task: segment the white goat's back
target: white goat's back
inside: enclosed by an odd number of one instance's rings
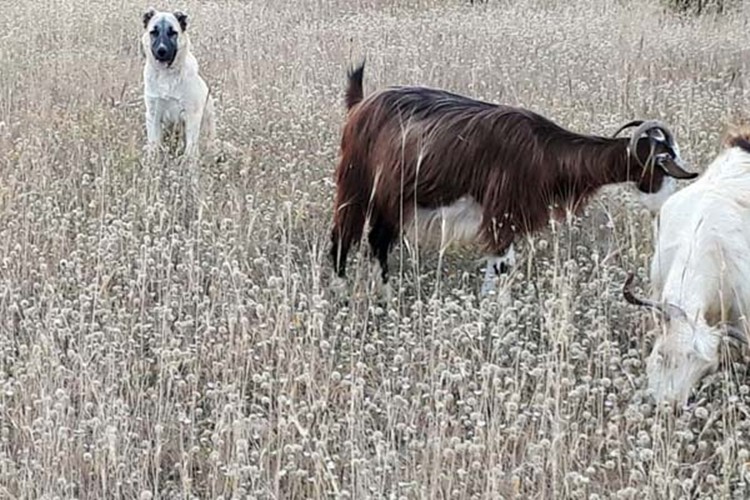
[[[717,301],[722,299],[725,310],[731,305],[735,316],[750,312],[750,212],[750,154],[736,147],[728,149],[718,156],[700,179],[672,196],[664,205],[660,214],[660,230],[651,269],[652,283],[656,297],[679,305],[685,309],[710,315],[716,313]]]
[[[685,401],[691,388],[706,374],[718,366],[721,331],[720,323],[725,320],[741,328],[743,315],[750,313],[750,179],[750,154],[737,147],[731,147],[720,154],[699,180],[669,198],[661,209],[656,249],[651,266],[651,276],[655,299],[678,307],[685,315],[675,315],[666,325],[666,331],[657,338],[647,363],[649,386],[657,400]]]

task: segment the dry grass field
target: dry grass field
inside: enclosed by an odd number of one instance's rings
[[[650,349],[649,315],[624,303],[620,291],[626,272],[636,270],[640,289],[647,289],[652,240],[650,219],[627,187],[610,188],[590,204],[585,215],[517,245],[521,261],[512,276],[510,305],[479,299],[481,257],[474,248],[453,248],[438,267],[436,252],[424,249],[416,259],[400,245],[392,255],[396,296],[387,304],[368,289],[369,266],[361,255],[350,271],[348,299],[332,292],[327,249],[346,69],[366,54],[365,92],[391,84],[427,84],[493,101],[530,107],[577,131],[608,134],[632,118],[661,118],[671,125],[692,168],[702,170],[718,150],[720,134],[748,105],[750,38],[748,7],[720,16],[680,19],[648,0],[495,0],[475,5],[459,0],[184,1],[155,5],[189,12],[193,50],[217,96],[220,136],[241,151],[223,165],[203,165],[198,210],[186,210],[183,170],[172,160],[157,168],[143,165],[144,126],[139,41],[144,4],[131,1],[70,0],[0,1],[0,498],[260,498],[453,498],[747,498],[750,492],[750,372],[737,360],[704,381],[690,406],[680,413],[653,405],[645,393],[644,357]]]

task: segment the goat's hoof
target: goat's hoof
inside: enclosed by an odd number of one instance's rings
[[[390,283],[388,282],[387,282],[382,285],[381,291],[381,295],[383,299],[387,304],[391,304],[393,300],[393,291]]]
[[[511,294],[509,289],[505,287],[498,287],[496,283],[491,286],[483,286],[480,292],[481,299],[486,299],[504,306],[511,306]]]
[[[334,296],[340,298],[346,295],[347,289],[347,284],[346,279],[338,276],[334,276],[331,281],[330,285],[330,289]]]
[[[332,278],[331,283],[331,287],[334,288],[344,288],[346,285],[346,279],[343,277],[337,275]]]
[[[480,290],[480,296],[484,298],[485,297],[489,297],[497,295],[497,280],[488,280],[483,282],[482,286]]]

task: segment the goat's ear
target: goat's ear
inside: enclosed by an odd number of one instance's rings
[[[182,31],[185,32],[187,28],[188,23],[187,22],[188,18],[187,14],[186,14],[181,11],[175,11],[173,14],[178,21],[180,25]]]
[[[149,23],[153,17],[157,12],[155,8],[151,7],[149,7],[143,14],[142,18],[144,29],[146,29],[147,28]]]
[[[668,154],[665,153],[657,156],[657,163],[666,175],[678,179],[687,179],[687,180],[696,178],[699,174],[696,172],[690,172],[685,169],[681,161],[676,161],[676,159],[672,159]]]
[[[653,128],[648,131],[647,134],[650,138],[657,142],[662,143],[667,143],[667,137],[661,129],[657,128]]]

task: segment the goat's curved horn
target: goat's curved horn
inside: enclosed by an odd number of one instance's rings
[[[676,141],[674,135],[669,127],[664,123],[658,120],[651,120],[650,122],[652,125],[649,130],[657,130],[661,131],[664,136],[666,142],[669,147],[675,149]],[[645,132],[651,136],[649,131]]]
[[[727,336],[743,344],[747,345],[748,341],[747,337],[743,329],[736,327],[732,325],[726,325]]]
[[[663,134],[668,145],[673,148],[675,143],[674,135],[671,130],[666,124],[657,120],[653,120],[654,128],[660,130]]]
[[[649,120],[647,121],[642,121],[633,132],[629,144],[629,150],[631,155],[643,166],[645,166],[637,155],[637,145],[640,138],[649,131],[656,128],[662,130],[663,125],[659,122],[654,120]]]
[[[685,312],[680,308],[672,304],[665,304],[652,300],[640,298],[634,294],[633,289],[634,273],[630,272],[627,277],[623,289],[623,295],[626,301],[631,304],[648,308],[662,315],[666,320],[670,320],[675,317],[687,318]]]
[[[668,317],[668,313],[666,307],[656,301],[639,298],[634,294],[633,285],[635,275],[631,271],[627,277],[623,289],[623,296],[628,303],[639,306],[647,307]]]
[[[632,127],[641,125],[644,122],[641,120],[634,120],[632,121],[627,123],[619,128],[612,136],[613,138],[618,136],[621,132],[627,129]]]

